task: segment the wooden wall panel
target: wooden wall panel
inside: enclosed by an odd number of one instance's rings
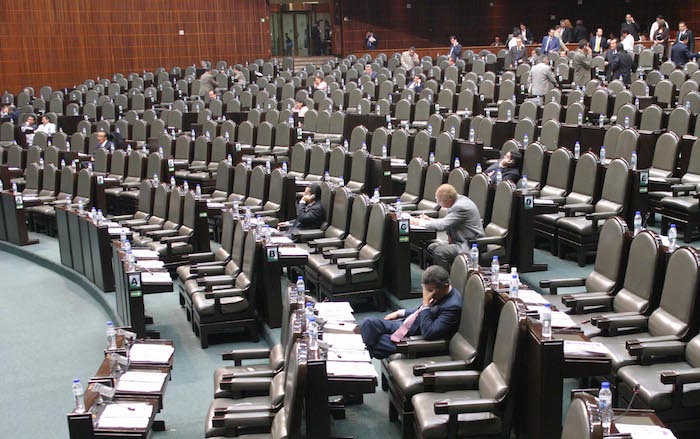
[[[5,29],[11,29],[0,42],[0,88],[17,92],[22,86],[30,85],[36,88],[40,86],[67,87],[98,76],[109,77],[118,72],[125,73],[197,63],[202,59],[236,62],[270,57],[270,34],[268,10],[265,0],[27,0],[20,2],[0,1],[0,16]],[[184,37],[178,34],[180,29],[185,31]]]
[[[648,27],[658,13],[664,14],[672,29],[677,29],[678,19],[685,19],[696,32],[700,30],[700,6],[687,4],[682,6],[677,2],[669,2],[665,0],[650,0],[642,2],[612,2],[608,0],[580,0],[544,0],[475,0],[471,1],[455,0],[342,0],[342,16],[347,19],[343,22],[343,49],[345,53],[362,50],[364,46],[364,36],[367,28],[372,27],[380,40],[380,49],[400,48],[412,45],[428,47],[447,45],[450,34],[456,34],[463,45],[483,45],[491,43],[496,35],[503,39],[523,20],[533,31],[536,40],[541,41],[549,26],[556,23],[562,18],[569,18],[574,24],[576,18],[582,18],[589,31],[602,25],[606,35],[611,32],[617,34],[628,10],[644,28]]]

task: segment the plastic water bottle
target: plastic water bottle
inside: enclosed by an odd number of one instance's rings
[[[249,155],[246,160],[246,166],[248,170],[252,170],[252,159]]]
[[[84,205],[82,200],[79,200],[78,203],[78,212],[81,216],[84,212]]]
[[[544,305],[544,309],[540,315],[541,325],[541,329],[542,337],[546,339],[551,338],[552,334],[552,320],[551,305],[548,303]]]
[[[685,104],[685,108],[690,111],[690,101],[688,100],[686,100]]]
[[[521,180],[521,189],[526,190],[528,187],[528,183],[526,174],[523,174]]]
[[[315,317],[310,317],[309,321],[307,325],[307,329],[309,340],[308,344],[309,356],[311,358],[317,358],[318,354],[318,326]]]
[[[499,184],[502,180],[502,173],[501,168],[498,168],[496,174],[496,184]]]
[[[575,159],[579,159],[580,157],[581,148],[579,140],[575,142],[574,151],[574,155]]]
[[[635,98],[635,106],[638,110],[639,108],[640,103],[639,98]]]
[[[432,125],[429,125],[428,128],[428,132],[429,136],[431,136],[432,138],[433,130]]]
[[[183,185],[183,190],[186,194],[189,190],[189,184],[187,180],[184,180]]]
[[[626,129],[630,127],[629,126],[630,121],[629,116],[625,116],[624,121],[624,126]]]
[[[676,226],[675,224],[671,224],[669,229],[668,232],[668,238],[669,242],[668,247],[669,252],[674,252],[677,247],[677,231]]]
[[[344,187],[344,177],[341,175],[339,178],[338,182],[338,186],[340,187]]]
[[[387,158],[387,148],[385,144],[383,145],[382,146],[382,158]]]
[[[605,147],[603,144],[600,149],[600,158],[601,162],[605,160],[606,155],[605,151]]]
[[[455,157],[454,166],[455,169],[460,167],[461,163],[460,162],[459,157]]]
[[[360,115],[361,115],[361,104],[358,103],[357,108],[357,114]]]
[[[486,117],[490,119],[491,117],[491,110],[492,109],[488,108],[486,110]]]
[[[642,219],[640,211],[636,211],[635,215],[634,216],[634,236],[635,236],[642,231]]]
[[[374,191],[372,199],[373,203],[374,201],[375,203],[380,201],[380,193],[379,188],[375,188]]]
[[[649,96],[649,92],[650,90],[648,85],[645,85],[645,96]]]
[[[171,176],[170,181],[170,189],[173,190],[176,186],[175,176]]]
[[[112,321],[108,321],[107,324],[107,328],[106,332],[108,344],[108,349],[115,349],[117,348],[116,339],[116,332],[114,328],[113,323]]]
[[[310,146],[312,145],[312,141],[311,136],[308,136],[307,139],[307,145]]]
[[[18,186],[16,182],[12,182],[11,185],[12,192],[13,194],[17,194],[18,190]]]
[[[293,127],[294,125],[294,119],[292,115],[290,115],[289,118],[288,123],[290,127]]]
[[[330,181],[330,175],[328,171],[325,171],[324,176],[324,181]]]
[[[494,255],[492,260],[491,267],[491,288],[494,289],[498,288],[499,284],[499,279],[500,265],[498,257]]]
[[[228,165],[231,166],[232,166],[232,155],[230,154],[228,154],[226,160]]]
[[[361,148],[364,152],[365,151],[367,150],[367,146],[365,141],[363,141],[362,144]]]
[[[282,171],[283,175],[286,175],[288,171],[288,169],[287,162],[283,162],[282,165]]]
[[[271,165],[269,160],[266,160],[265,168],[266,170],[266,174],[270,174],[271,172]]]
[[[601,415],[602,425],[604,434],[609,434],[612,421],[613,410],[612,409],[612,394],[609,382],[603,382],[600,389],[599,394],[598,401],[599,411]]]
[[[123,248],[127,240],[126,232],[123,229],[120,234],[120,243],[122,248]]]
[[[330,148],[331,142],[329,137],[326,137],[325,141],[326,147]]]
[[[583,121],[583,115],[584,114],[580,113],[578,115],[578,125],[582,125]]]
[[[97,218],[97,211],[95,207],[92,207],[90,213],[89,212],[90,220],[91,218],[94,222]]]
[[[510,298],[518,298],[519,290],[519,278],[516,267],[512,267],[511,270],[511,277],[509,290],[509,294]]]
[[[252,214],[251,210],[249,206],[245,206],[245,222],[249,225],[252,219]]]
[[[159,182],[159,178],[157,173],[154,173],[152,181],[153,181],[153,186],[156,187],[158,186]]]
[[[66,167],[65,166],[65,159],[61,159],[60,166],[62,168]]]
[[[434,162],[435,164],[435,156],[433,152],[430,152],[429,159],[429,164],[431,164],[431,166]]]
[[[314,308],[312,302],[306,302],[305,313],[305,317],[308,326],[308,324],[311,318],[315,317],[314,312]]]
[[[74,407],[73,412],[76,413],[84,413],[85,411],[84,399],[83,398],[84,392],[83,387],[80,382],[80,379],[77,378],[73,380],[72,390],[74,403]]]
[[[482,168],[481,163],[477,163],[476,168],[475,170],[477,174],[478,174],[482,172]]]
[[[345,152],[348,152],[349,150],[349,143],[347,139],[345,139],[343,143],[343,145]]]
[[[201,197],[202,191],[201,193],[201,188],[200,184],[197,184],[195,190],[195,199],[199,200]]]
[[[410,128],[409,122],[407,119],[404,124],[404,129],[408,131]]]
[[[456,131],[454,126],[453,125],[450,129],[450,134],[451,134],[453,138],[456,137]]]
[[[228,143],[230,140],[230,134],[227,130],[224,135],[226,143]]]
[[[164,152],[162,146],[159,146],[158,149],[158,153],[160,157],[163,157]]]
[[[475,272],[479,270],[479,251],[478,247],[476,243],[473,243],[470,252],[470,256],[472,264],[472,268]]]
[[[508,109],[507,112],[507,121],[510,121],[512,116],[512,112],[511,109]]]
[[[296,284],[297,292],[302,298],[305,294],[306,290],[305,285],[303,278],[303,276],[298,276]]]
[[[474,128],[470,128],[469,135],[469,140],[470,142],[474,142],[475,140],[475,132]]]
[[[529,138],[528,134],[524,134],[523,139],[523,146],[525,147],[529,145]]]
[[[632,170],[636,170],[637,168],[637,162],[638,160],[636,151],[633,151],[630,160],[630,167]]]
[[[397,219],[402,217],[402,203],[400,198],[397,198],[396,204],[395,205]]]

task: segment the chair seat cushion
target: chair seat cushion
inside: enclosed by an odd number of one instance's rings
[[[118,194],[119,198],[123,198],[131,200],[138,201],[139,197],[140,191],[136,190],[130,190],[126,191],[123,191]]]
[[[194,252],[191,244],[182,242],[176,242],[171,244],[172,254],[175,255],[181,255],[190,253]],[[152,250],[158,252],[162,255],[167,255],[167,245],[158,241],[152,241],[145,246]]]
[[[479,391],[452,391],[443,393],[421,393],[413,396],[412,401],[415,413],[415,417],[423,438],[447,438],[448,415],[436,415],[434,411],[434,402],[449,400],[473,400],[480,399]],[[458,415],[458,437],[480,437],[497,434],[502,430],[501,420],[490,413],[470,413]]]
[[[309,254],[307,265],[313,270],[318,271],[320,267],[331,263],[331,260],[326,258],[321,254]]]
[[[660,200],[667,197],[670,197],[674,194],[670,191],[652,191],[648,194],[650,199],[659,200]]]
[[[639,397],[651,408],[657,411],[662,411],[672,408],[672,396],[673,386],[661,383],[660,378],[661,373],[667,371],[680,371],[692,369],[687,362],[676,362],[674,363],[659,363],[646,366],[634,365],[627,366],[622,368],[617,372],[617,376],[631,387],[640,384]],[[700,403],[700,383],[695,383],[691,384],[685,384],[683,387],[682,406],[686,407],[697,407]]]
[[[392,174],[391,177],[392,181],[405,184],[407,180],[407,173],[398,173],[396,174]]]
[[[124,191],[125,190],[121,187],[120,186],[116,187],[111,187],[104,190],[105,194],[111,196],[119,196],[120,193]]]
[[[452,360],[451,356],[437,356],[435,357],[430,357],[410,359],[398,359],[388,363],[387,368],[391,376],[396,382],[406,398],[410,400],[413,395],[423,392],[423,376],[414,376],[413,367],[420,364],[433,364]]]
[[[190,173],[189,169],[183,169],[175,171],[175,177],[179,179],[183,179],[187,178],[188,174]]]
[[[203,171],[201,172],[193,172],[189,173],[186,177],[188,181],[208,181],[212,179],[209,172]]]
[[[585,216],[578,216],[576,217],[565,217],[558,220],[557,223],[558,228],[566,230],[576,234],[585,236],[592,235],[593,232],[592,221],[585,218]]]
[[[683,196],[679,197],[667,197],[662,199],[661,202],[662,206],[672,209],[696,214],[700,213],[700,200],[691,196]]]
[[[556,212],[558,213],[544,214],[536,215],[535,220],[539,222],[551,225],[556,225],[556,224],[559,220],[560,219],[565,217],[563,212]]]
[[[629,355],[626,346],[626,341],[635,339],[652,337],[649,333],[643,332],[645,333],[638,333],[621,335],[610,337],[601,336],[592,338],[592,341],[601,343],[608,349],[610,357],[611,357],[613,370],[617,370],[625,366],[631,365],[636,363],[636,358]]]
[[[352,284],[369,283],[378,281],[378,273],[372,268],[359,268],[351,270],[351,280],[347,281],[345,268],[341,269],[335,264],[330,264],[319,267],[318,271],[320,277],[322,277],[331,284],[337,286],[345,285],[349,283]],[[342,259],[338,261],[343,261]]]
[[[200,292],[197,292],[192,295],[193,308],[200,317],[213,317],[216,313],[214,299],[206,299],[204,293]],[[222,314],[234,314],[242,312],[248,309],[249,304],[246,298],[242,296],[234,296],[220,299]]]

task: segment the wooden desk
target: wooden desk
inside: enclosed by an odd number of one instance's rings
[[[302,266],[306,265],[308,261],[308,254],[304,255],[299,254],[289,255],[280,254],[280,246],[276,246],[272,245],[268,246],[258,243],[256,247],[256,256],[260,269],[256,271],[256,308],[258,313],[271,328],[277,328],[281,326],[282,322],[282,300],[283,293],[281,287],[282,267]]]
[[[513,222],[515,235],[512,239],[511,243],[510,264],[518,269],[519,273],[524,273],[547,270],[547,264],[535,264],[533,257],[535,234],[531,232],[534,230],[534,219],[536,215],[551,213],[556,213],[558,209],[557,205],[539,205],[534,203],[534,197],[519,190],[515,194],[515,222]]]
[[[20,193],[15,194],[11,191],[0,191],[0,239],[5,240],[13,244],[21,246],[35,244],[40,241],[36,239],[30,240],[28,236],[26,218],[26,212],[25,208],[33,204],[30,202],[26,203]]]

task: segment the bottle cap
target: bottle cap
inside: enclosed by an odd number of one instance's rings
[[[498,259],[498,256],[494,255],[492,259],[492,261],[496,261],[497,263]]]
[[[475,242],[473,245],[472,243],[472,248],[478,248],[477,244]]]
[[[79,383],[80,381],[80,379],[78,378],[76,378],[72,381],[75,383]]]
[[[311,307],[313,306],[312,302],[306,302],[306,307]]]
[[[107,324],[109,326],[113,326],[113,322],[112,321],[108,321]]]
[[[546,303],[544,306],[546,307],[544,308],[550,308],[551,306],[551,304],[550,303]]]
[[[309,319],[310,322],[315,322],[315,317],[313,316],[312,315]]]
[[[298,276],[297,280],[300,281],[298,280],[303,280],[303,276]]]
[[[601,388],[608,389],[610,385],[609,382],[602,382],[601,384]]]

